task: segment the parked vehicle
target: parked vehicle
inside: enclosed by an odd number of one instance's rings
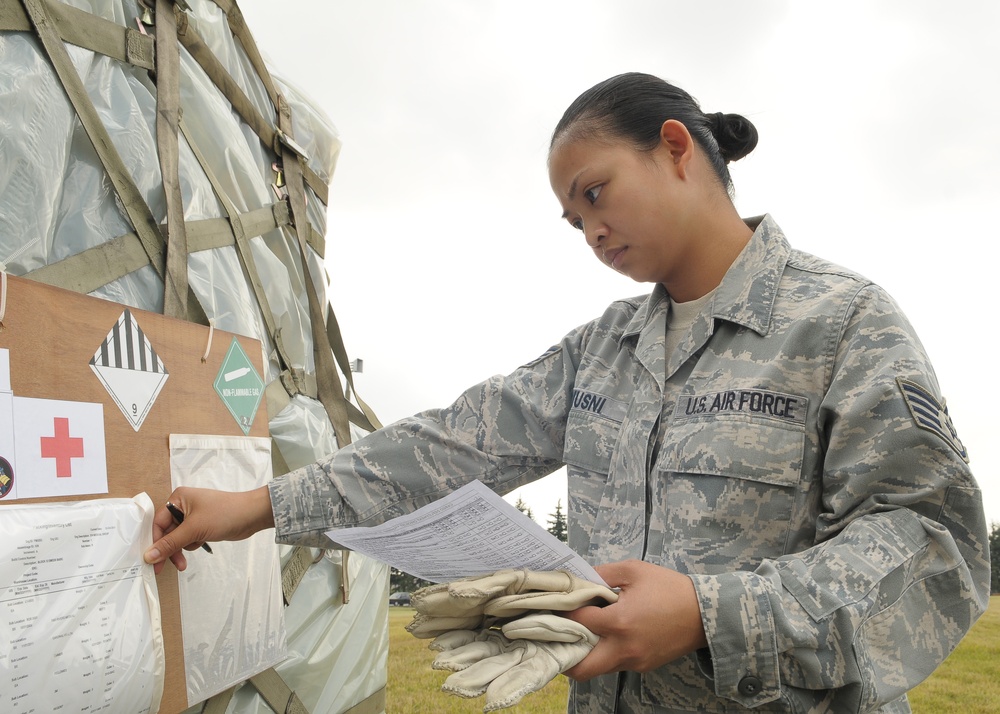
[[[389,596],[389,606],[410,606],[411,602],[411,597],[409,592],[396,592]]]

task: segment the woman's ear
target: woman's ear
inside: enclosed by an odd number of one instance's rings
[[[660,132],[660,144],[657,150],[665,152],[664,158],[669,155],[669,160],[679,172],[680,176],[684,178],[689,163],[693,157],[694,141],[690,133],[684,124],[674,119],[669,119],[662,124]]]

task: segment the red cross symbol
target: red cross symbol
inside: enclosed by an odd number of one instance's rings
[[[71,459],[84,457],[83,438],[69,436],[69,419],[62,417],[54,417],[54,437],[41,437],[41,457],[56,459],[56,477],[71,477]]]

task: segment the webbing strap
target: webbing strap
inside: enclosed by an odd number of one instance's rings
[[[164,286],[163,315],[183,319],[188,314],[188,253],[183,204],[179,178],[178,125],[180,119],[179,54],[177,43],[177,29],[173,0],[156,0],[155,6],[156,60],[156,132],[158,153],[166,202],[166,220],[171,229],[167,246]]]
[[[241,44],[248,58],[262,82],[276,112],[280,112],[280,94],[270,75],[262,56],[237,4],[234,0],[213,0],[226,15],[232,33]],[[302,167],[302,172],[307,183],[324,205],[328,204],[328,185],[304,163]],[[290,132],[292,128],[286,127],[283,131]],[[280,155],[280,151],[274,150]]]
[[[384,686],[362,701],[341,713],[342,714],[380,714],[385,711],[386,703],[386,689]]]
[[[237,4],[234,0],[213,0],[226,15],[232,33],[242,45],[249,60],[261,80],[275,110],[280,117],[282,99],[276,85],[270,75],[262,56]],[[307,184],[324,204],[328,204],[328,186],[303,162],[301,170]],[[279,120],[279,128],[288,135],[292,135],[292,124],[282,125]],[[276,149],[275,153],[282,153]]]
[[[71,60],[49,12],[50,0],[22,0],[25,9],[66,93],[94,146],[149,260],[161,280],[164,275],[163,247],[164,243],[152,214],[131,178],[83,84]]]
[[[187,129],[185,123],[181,119],[180,128],[201,167],[228,216],[234,234],[236,251],[242,267],[256,299],[268,333],[273,339],[283,369],[287,368],[294,375],[302,373],[293,367],[280,339],[280,332],[266,296],[265,290],[254,260],[250,244],[251,236],[248,236],[238,211],[222,187],[205,157]]]
[[[266,146],[272,148],[276,140],[276,133],[267,120],[257,109],[246,94],[224,67],[200,36],[190,24],[184,24],[182,19],[182,24],[178,31],[180,41],[236,111]]]
[[[305,227],[309,225],[305,205],[305,186],[302,175],[299,155],[285,144],[282,144],[282,159],[291,210],[309,308],[318,395],[334,428],[338,446],[342,448],[351,442],[351,436],[346,406],[348,402],[344,393],[325,331],[324,308],[320,304],[308,263]],[[289,135],[291,131],[291,110],[286,101],[278,96],[278,127]]]
[[[277,714],[309,714],[307,709],[298,697],[272,667],[260,673],[253,676],[248,680],[261,695],[269,707]]]
[[[85,250],[56,262],[28,272],[25,276],[35,281],[83,293],[89,293],[148,264],[148,259],[137,236],[132,232]],[[229,220],[224,217],[188,222],[186,228],[189,253],[235,245],[235,237]],[[255,237],[290,223],[290,215],[285,200],[240,215],[247,236]],[[161,231],[169,238],[169,231],[166,225],[161,225]]]
[[[237,4],[231,0],[214,0],[215,4],[221,9],[226,16],[231,32],[241,43],[250,62],[264,86],[274,107],[278,109],[278,93],[250,31]]]
[[[306,292],[309,304],[310,320],[312,330],[316,378],[319,401],[323,404],[333,426],[339,446],[343,447],[351,441],[346,397],[340,382],[324,330],[326,324],[308,265],[306,242],[308,221],[305,206],[305,186],[301,156],[284,137],[292,136],[291,108],[278,92],[237,5],[229,0],[214,0],[225,13],[232,32],[242,45],[249,60],[257,72],[277,111],[279,141],[272,146],[281,158],[298,245]]]
[[[272,477],[278,477],[287,473],[291,470],[285,461],[278,447],[276,440],[272,437],[271,450],[272,472]]]
[[[225,714],[237,688],[235,686],[213,696],[204,702],[200,714]]]
[[[271,382],[265,389],[264,395],[269,420],[281,412],[290,403],[291,398],[280,378]],[[374,427],[368,416],[352,403],[348,401],[346,405],[349,421],[368,431],[372,431],[379,427]],[[314,377],[306,373],[304,381],[305,390],[298,392],[315,399],[318,395]]]
[[[154,39],[138,31],[60,2],[54,2],[47,7],[51,20],[64,41],[106,56],[149,70],[154,70]],[[19,0],[0,0],[0,31],[17,31],[30,32],[34,28]]]
[[[186,21],[186,15],[178,27],[178,35],[180,41],[207,75],[231,104],[234,110],[259,138],[262,143],[280,156],[280,135],[260,112],[199,35]],[[303,170],[309,185],[324,204],[328,204],[328,185],[311,169],[304,165]],[[245,49],[247,42],[242,38],[251,36],[243,24],[242,37],[238,36]],[[273,88],[273,84],[262,76],[262,80],[270,95]],[[232,16],[227,13],[232,27]],[[242,22],[242,14],[238,15]],[[247,52],[249,58],[251,53]]]
[[[281,580],[284,605],[289,605],[293,595],[307,571],[315,561],[309,548],[296,546],[293,550],[292,554],[281,569]]]
[[[341,550],[341,589],[344,606],[348,604],[350,597],[350,583],[349,558],[351,551],[347,550]]]
[[[363,418],[360,422],[354,415],[350,415],[351,421],[361,427],[369,431],[374,431],[382,428],[382,424],[368,405],[362,400],[355,387],[349,360],[337,319],[332,308],[327,314],[327,334],[328,340],[337,362],[346,378],[348,384],[362,412],[359,416]],[[353,406],[348,402],[349,410]]]

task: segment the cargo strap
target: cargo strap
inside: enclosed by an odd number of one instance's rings
[[[60,2],[52,2],[46,8],[63,41],[147,70],[155,70],[154,38],[138,31]],[[0,31],[32,32],[33,26],[19,0],[0,0]]]
[[[293,596],[306,572],[318,559],[313,557],[310,549],[306,547],[295,547],[290,557],[281,568],[281,576],[284,605],[289,605]],[[323,551],[320,551],[319,559],[323,557]]]
[[[24,274],[33,280],[87,294],[150,263],[135,233],[128,233]],[[213,218],[185,223],[189,253],[218,248],[235,246],[235,235],[227,218]],[[248,236],[257,237],[291,222],[287,201],[280,201],[239,215]],[[170,239],[170,230],[166,224],[161,224],[160,231]],[[323,237],[313,230],[312,239],[322,243]]]
[[[280,110],[279,93],[275,84],[272,80],[262,56],[235,0],[213,0],[226,16],[230,29],[234,36],[241,44],[247,57],[261,81],[276,111]],[[324,204],[328,204],[326,183],[319,179],[307,166],[303,166],[303,172],[306,182]],[[288,134],[278,134],[279,141],[287,138]],[[279,127],[284,133],[290,130],[285,127]],[[275,148],[275,153],[281,156],[281,151]],[[271,145],[277,146],[272,140]],[[268,143],[262,136],[264,143]]]
[[[278,714],[309,714],[307,709],[295,693],[288,686],[272,667],[249,678],[249,683],[254,686],[271,709]]]
[[[260,694],[268,706],[277,714],[309,714],[308,710],[296,695],[273,668],[269,668],[247,680]],[[237,687],[233,687],[208,699],[202,706],[201,714],[225,714]]]
[[[234,110],[258,137],[262,143],[280,157],[282,141],[287,139],[283,132],[274,128],[260,112],[199,35],[182,16],[178,25],[178,38],[198,64],[231,104]],[[263,79],[266,69],[257,51],[252,55],[247,48],[248,44],[255,48],[254,42],[244,39],[250,37],[238,8],[232,4],[232,11],[227,13],[231,29],[244,48],[259,76]],[[304,165],[303,173],[309,186],[325,206],[328,202],[328,185],[311,169]],[[276,102],[272,83],[263,81],[272,102]],[[233,16],[238,16],[241,30],[238,34],[233,25]]]
[[[333,310],[329,310],[327,317],[327,333],[328,341],[338,364],[347,381],[349,387],[362,411],[362,415],[351,414],[351,421],[369,431],[375,431],[383,426],[369,406],[362,400],[355,387],[349,360],[337,319]],[[347,403],[349,412],[356,411],[349,401]]]
[[[156,21],[155,26],[156,48],[156,134],[162,181],[166,202],[166,222],[171,228],[166,255],[163,314],[172,317],[183,318],[188,312],[188,250],[179,175],[178,126],[180,118],[179,55],[173,0],[155,0]]]
[[[165,290],[164,309],[169,315],[185,308],[177,296],[189,293],[187,313],[201,309],[188,288],[185,292],[187,253],[228,245],[235,246],[249,276],[257,275],[247,246],[249,239],[292,223],[287,200],[242,215],[222,196],[229,218],[184,223],[179,197],[173,203],[173,215],[168,215],[170,231],[163,227],[162,234],[168,237],[168,265],[172,266],[164,278]],[[316,298],[310,305],[310,320],[314,325],[314,344],[329,344],[362,411],[348,401],[334,372],[323,384],[323,395],[315,380],[298,369],[291,369],[258,276],[251,281],[269,332],[274,340],[285,368],[280,383],[288,395],[281,395],[273,388],[269,390],[269,414],[273,416],[288,403],[289,395],[304,394],[324,402],[333,423],[339,446],[350,441],[347,420],[371,432],[381,426],[371,409],[357,395],[346,354],[334,314],[329,310],[325,338],[315,326],[322,311]],[[138,234],[127,234],[28,273],[31,279],[87,294],[150,263],[147,245]],[[175,153],[176,149],[164,148],[164,142],[169,145],[174,116],[180,116],[178,110],[165,112],[172,118],[157,122],[161,161]],[[323,237],[306,221],[299,221],[297,236],[305,231],[307,243],[321,256],[324,252]],[[317,373],[322,374],[333,367],[328,352],[321,348],[317,361]],[[175,18],[172,5],[165,2],[166,10],[160,8],[158,29]],[[176,71],[163,65],[157,76],[158,84],[165,84]],[[168,166],[163,169],[165,187],[169,186],[168,177],[177,171]],[[174,299],[168,301],[168,285],[174,285]],[[198,158],[212,179],[204,156]],[[10,0],[2,0],[0,8],[10,8]],[[100,19],[106,27],[124,28]],[[200,315],[193,320],[204,324],[207,320]],[[158,89],[158,98],[167,96],[168,92]],[[302,168],[297,158],[289,163]],[[213,184],[217,194],[220,190],[216,180]],[[77,10],[76,15],[92,15]],[[162,46],[167,47],[172,43],[165,40]],[[63,8],[61,2],[51,4]],[[266,85],[274,87],[269,78]],[[169,162],[176,167],[176,159]]]
[[[350,595],[350,583],[349,558],[351,550],[343,550],[341,553],[341,568],[342,572],[341,591],[344,606],[349,603]]]
[[[164,242],[154,218],[139,191],[132,180],[102,121],[88,95],[82,81],[71,60],[49,10],[52,0],[22,0],[26,12],[59,78],[66,93],[89,137],[141,242],[150,263],[161,279],[164,275],[163,247]]]
[[[385,711],[386,703],[386,689],[384,686],[357,704],[341,713],[342,714],[380,714]]]
[[[228,216],[235,239],[236,251],[242,267],[253,292],[269,335],[271,335],[278,355],[282,372],[286,375],[283,381],[292,394],[305,392],[304,370],[294,367],[280,338],[280,331],[268,301],[263,283],[257,268],[250,243],[252,237],[247,234],[238,210],[219,181],[206,158],[181,119],[180,129]]]
[[[211,697],[203,703],[200,714],[226,714],[229,704],[235,693],[237,686],[234,686]]]
[[[61,4],[48,0],[22,0],[25,13],[39,38],[68,98],[88,135],[133,228],[148,262],[161,278],[165,280],[164,239],[152,214],[131,177],[79,76],[65,47],[55,17],[61,17],[61,8],[54,13],[52,9]],[[185,284],[187,299],[178,306],[184,312],[174,316],[207,325],[207,319],[201,306]]]
[[[64,41],[74,45],[150,71],[156,70],[156,55],[154,37],[60,2],[50,2],[47,8],[53,24]],[[255,133],[263,144],[280,156],[280,151],[275,149],[284,137],[269,124],[190,25],[186,14],[175,11],[176,36],[217,86],[240,116]],[[0,31],[30,32],[34,27],[19,0],[0,0]],[[311,167],[303,165],[303,174],[307,184],[324,205],[328,204],[328,184]],[[243,19],[238,7],[231,3],[216,3],[231,8],[227,15],[231,23],[234,16]],[[322,258],[324,254],[323,245],[310,242]],[[249,36],[244,22],[241,35]]]
[[[293,140],[293,126],[290,107],[285,99],[279,94],[252,36],[248,31],[241,12],[235,2],[215,0],[226,15],[233,35],[240,43],[268,93],[277,115],[278,141],[273,146],[282,163],[292,216],[292,224],[297,242],[309,309],[312,332],[318,396],[334,428],[338,445],[342,448],[351,442],[346,396],[340,381],[325,332],[326,323],[325,306],[320,304],[309,266],[306,242],[308,221],[306,209],[305,181],[303,168],[305,164],[301,150]]]
[[[124,206],[136,205],[129,215],[136,232],[71,257],[62,268],[46,266],[31,277],[59,284],[87,284],[92,290],[128,272],[126,268],[151,263],[165,282],[164,312],[178,317],[191,314],[183,295],[190,298],[186,272],[188,253],[200,248],[196,239],[189,245],[179,192],[177,176],[176,127],[180,111],[176,87],[178,70],[175,38],[180,39],[263,142],[281,157],[292,213],[304,218],[294,225],[305,281],[315,348],[316,387],[306,383],[301,370],[291,369],[261,286],[252,263],[248,263],[247,241],[254,236],[241,229],[241,216],[231,203],[227,206],[234,242],[259,303],[267,328],[272,335],[286,369],[281,382],[290,395],[301,393],[320,398],[331,420],[341,447],[351,441],[348,424],[352,421],[372,431],[378,423],[369,407],[358,397],[335,320],[324,319],[325,307],[320,305],[312,283],[303,239],[322,257],[325,247],[306,218],[305,184],[325,202],[327,189],[303,161],[302,151],[291,137],[292,125],[289,107],[276,89],[235,2],[216,2],[226,15],[234,35],[251,61],[276,109],[279,128],[273,130],[187,22],[187,16],[176,9],[170,0],[158,1],[156,31],[161,50],[157,55],[158,113],[157,136],[172,236],[163,262],[163,240],[144,202],[128,199],[139,195],[123,167],[116,174],[128,180],[115,183]],[[349,403],[325,344],[330,345],[361,407],[361,414]],[[99,34],[130,37],[128,29],[95,17],[103,29]],[[137,238],[147,260],[140,261],[130,242]],[[25,22],[18,20],[6,23],[21,27]],[[23,0],[29,5],[50,0]],[[145,228],[152,225],[156,234],[151,236]],[[97,270],[104,280],[93,277]],[[98,120],[99,131],[107,132]]]
[[[340,714],[381,714],[385,711],[386,703],[386,689],[384,686],[378,690]],[[237,687],[233,687],[214,696],[205,702],[201,710],[201,714],[225,714]],[[279,705],[285,692],[286,685],[282,680],[280,684],[275,683],[273,692],[270,698],[264,697],[269,707],[272,700]],[[251,684],[264,696],[261,687],[272,688],[271,677],[256,681],[251,680]],[[282,710],[274,709],[277,714],[292,713],[294,709],[287,708]],[[293,705],[293,699],[285,700],[289,706]],[[301,703],[296,697],[294,702]],[[280,676],[275,674],[280,681]],[[306,711],[304,707],[300,711]]]

